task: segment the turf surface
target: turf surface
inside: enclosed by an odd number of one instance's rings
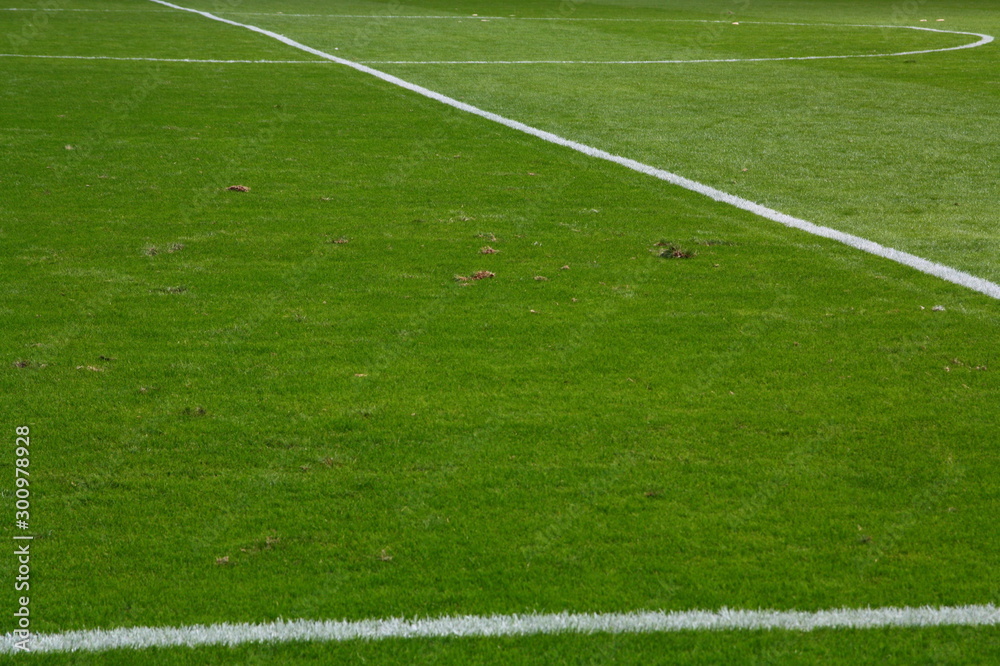
[[[997,602],[998,383],[994,370],[997,301],[488,123],[338,66],[111,62],[1,58],[0,137],[5,150],[0,215],[3,409],[8,427],[31,425],[34,630],[322,618],[699,608],[819,608]],[[989,87],[996,46],[899,59],[761,63],[678,71],[387,67],[393,73],[502,113],[702,180],[783,210],[996,279],[996,91]],[[776,633],[267,647],[156,653],[166,661],[306,659],[332,655],[405,660],[656,659],[669,648],[697,663],[744,658],[882,660],[883,655],[971,662],[996,645],[996,630]],[[148,3],[102,3],[85,6],[144,11],[52,13],[22,53],[310,60],[272,40]],[[742,20],[891,22],[889,3],[758,3]],[[726,7],[585,2],[594,16],[712,18]],[[317,48],[339,48],[323,22],[233,14],[232,18],[276,29]],[[595,32],[617,53],[650,40],[646,23],[573,29],[574,49]],[[998,33],[987,3],[968,3],[948,27]],[[425,36],[393,24],[386,40],[401,52],[438,53]],[[559,3],[497,3],[488,13],[556,13]],[[422,3],[393,13],[478,12],[470,3]],[[506,33],[534,48],[550,33],[528,26]],[[26,16],[0,11],[0,34],[19,34]],[[284,13],[332,12],[330,3],[286,2]],[[385,12],[385,4],[344,2],[335,13]],[[774,54],[791,35],[781,27],[761,49]],[[853,154],[835,137],[853,126],[860,145]],[[695,255],[684,260],[657,256],[670,245]],[[246,3],[232,10],[275,12],[273,3]],[[451,54],[475,39],[457,31]],[[754,55],[752,43],[718,49]],[[846,50],[865,48],[852,32]],[[481,270],[495,278],[460,281]]]

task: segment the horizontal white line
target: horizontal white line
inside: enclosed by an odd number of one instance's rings
[[[530,17],[475,15],[384,15],[376,13],[363,15],[325,14],[305,14],[262,12],[229,12],[221,11],[218,13],[236,16],[299,17],[339,19],[355,19],[378,20],[387,19],[410,20],[473,20],[536,21],[572,21],[647,22],[684,22],[707,23],[731,23],[731,21],[698,19],[638,18],[619,18],[555,17]]]
[[[133,9],[89,8],[62,8],[44,7],[40,6],[31,8],[17,7],[0,8],[0,11],[27,11],[48,13],[49,12],[82,12],[115,13],[122,12],[131,13],[158,13],[165,14],[168,12],[154,8]]]
[[[654,177],[789,227],[839,242],[863,251],[907,266],[926,273],[1000,300],[1000,285],[957,269],[879,244],[864,238],[802,220],[676,174],[584,144],[551,133],[476,107],[360,63],[342,58],[303,44],[280,34],[255,26],[226,19],[204,11],[184,7],[162,0],[150,0],[158,4],[197,14],[215,21],[242,28],[270,37],[295,48],[346,66],[447,105],[552,143],[563,146],[592,157],[612,162]]]
[[[743,610],[648,612],[592,614],[541,614],[445,617],[433,619],[409,619],[398,618],[349,621],[282,620],[264,624],[222,624],[179,627],[139,627],[104,630],[88,630],[35,635],[28,644],[32,652],[67,652],[183,646],[189,647],[301,641],[337,642],[359,640],[524,636],[541,634],[654,633],[686,631],[767,630],[810,631],[817,629],[870,629],[890,627],[1000,626],[1000,610],[991,604],[956,607],[899,607],[810,611]],[[0,644],[0,653],[15,653],[15,638],[8,633]]]
[[[385,15],[374,12],[370,14],[310,14],[274,12],[251,12],[219,11],[219,15],[224,14],[235,16],[298,17],[341,19],[360,19],[375,20],[388,19],[411,20],[474,20],[535,21],[609,22],[656,22],[679,23],[706,23],[733,24],[734,20],[712,19],[688,19],[653,17],[639,18],[611,17],[535,17],[472,15]],[[740,20],[738,24],[745,25],[750,24],[773,25],[849,27],[873,27],[871,26],[853,26],[846,24],[820,22],[814,23]],[[918,27],[916,26],[894,25],[886,27]]]
[[[326,14],[315,14],[259,12],[235,12],[219,11],[220,15],[224,14],[234,16],[260,16],[280,18],[285,17],[298,17],[340,19],[360,19],[377,21],[384,19],[413,20],[462,20],[479,21],[483,20],[522,21],[564,21],[587,22],[660,22],[683,23],[731,23],[733,21],[700,19],[652,18],[625,18],[549,17],[528,17],[477,15],[386,15],[375,13],[362,15]],[[775,22],[761,22],[741,21],[741,23],[754,23],[784,25],[841,25],[839,24],[810,24]]]
[[[207,63],[230,64],[242,63],[253,64],[318,64],[327,65],[332,64],[327,60],[238,60],[204,59],[161,58],[147,57],[124,57],[102,56],[58,55],[14,54],[0,53],[0,57],[55,59],[96,60],[129,61],[169,62],[188,63]]]
[[[489,16],[455,15],[386,15],[375,13],[363,15],[310,14],[248,12],[227,12],[221,11],[220,14],[227,14],[237,16],[266,16],[279,18],[284,17],[298,17],[344,19],[356,19],[379,20],[385,19],[442,20],[506,20],[511,17]]]

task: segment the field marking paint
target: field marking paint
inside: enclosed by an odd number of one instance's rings
[[[907,266],[1000,300],[1000,285],[957,269],[879,244],[864,238],[812,223],[763,206],[759,204],[664,170],[553,134],[457,100],[360,63],[342,58],[308,46],[273,31],[223,18],[204,11],[183,7],[164,0],[149,1],[183,11],[194,13],[219,22],[242,28],[270,37],[295,48],[370,75],[392,84],[455,108],[486,119],[557,145],[563,146],[595,158],[605,160],[654,177],[789,227],[839,242],[863,251]]]
[[[223,12],[238,16],[266,16],[278,18],[285,17],[297,17],[343,19],[357,19],[378,20],[389,19],[412,20],[510,20],[510,17],[490,16],[454,15],[384,15],[376,13],[364,15],[311,14],[276,13],[268,12]]]
[[[315,64],[330,65],[330,61],[324,60],[238,60],[204,59],[161,58],[149,57],[124,57],[102,56],[56,55],[12,54],[0,53],[0,58],[6,57],[27,58],[59,59],[94,60],[130,61],[168,62],[187,63],[208,63],[231,64],[239,63],[260,64]]]
[[[105,8],[101,9],[95,8],[63,8],[39,6],[40,7],[26,8],[21,7],[9,8],[0,8],[0,11],[13,11],[50,12],[85,12],[108,13],[128,12],[129,13],[156,13],[167,14],[161,10],[156,10],[151,8],[139,9],[115,9]]]
[[[37,634],[31,638],[31,652],[94,652],[118,649],[140,649],[184,646],[188,647],[307,641],[337,642],[360,640],[524,636],[543,634],[598,634],[655,633],[689,631],[780,630],[807,632],[818,629],[918,628],[948,626],[1000,626],[1000,609],[991,604],[956,607],[900,607],[828,610],[812,612],[764,610],[743,610],[648,612],[593,614],[541,614],[445,617],[433,619],[411,619],[397,618],[348,621],[281,620],[264,624],[222,624],[179,627],[141,627],[74,631],[56,634]],[[0,654],[15,652],[13,635],[7,634],[0,643]]]

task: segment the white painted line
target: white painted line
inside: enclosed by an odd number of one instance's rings
[[[470,21],[491,20],[514,21],[565,21],[588,22],[673,22],[696,23],[731,23],[731,21],[699,19],[637,18],[614,18],[610,17],[598,18],[576,17],[518,17],[514,16],[466,15],[385,15],[375,12],[365,15],[349,14],[300,14],[277,12],[233,12],[223,11],[218,13],[234,16],[262,16],[279,18],[284,17],[298,17],[340,19],[364,19],[377,21],[384,19],[407,20],[466,20]],[[787,25],[800,25],[788,23]]]
[[[265,35],[295,48],[346,66],[455,108],[481,117],[552,143],[566,147],[592,157],[609,161],[654,177],[790,227],[843,243],[868,253],[885,258],[1000,300],[1000,285],[947,266],[849,234],[793,217],[753,202],[667,171],[559,136],[495,114],[412,83],[360,63],[344,59],[308,46],[269,30],[219,17],[207,12],[183,7],[163,0],[149,0],[158,4],[201,15],[210,19]]]
[[[281,621],[263,624],[222,624],[179,627],[139,627],[102,630],[88,630],[36,635],[30,641],[31,652],[94,652],[118,649],[143,649],[155,647],[188,647],[305,641],[336,642],[362,640],[520,636],[543,634],[592,634],[653,633],[691,631],[769,630],[810,631],[817,629],[837,629],[914,628],[948,626],[1000,626],[1000,609],[992,605],[973,605],[960,607],[900,607],[830,610],[811,612],[763,610],[743,610],[648,612],[593,614],[539,614],[447,617],[434,619],[411,619],[396,618],[353,621],[319,621],[303,620]],[[0,643],[0,654],[15,652],[13,634],[7,634]]]
[[[237,60],[203,59],[160,58],[148,57],[124,57],[102,56],[54,55],[20,54],[12,54],[0,53],[0,58],[6,57],[25,58],[57,59],[92,60],[134,61],[193,63],[206,63],[229,64],[243,63],[254,64],[315,64],[330,65],[329,61],[325,60]]]
[[[376,21],[386,19],[418,20],[506,20],[510,17],[490,16],[452,15],[385,15],[375,12],[365,15],[316,14],[271,13],[258,12],[219,12],[239,16],[265,16],[278,18],[287,17],[298,17],[344,19],[364,19]]]
[[[31,8],[0,8],[0,11],[26,11],[47,13],[52,12],[85,12],[108,13],[117,13],[121,12],[132,13],[159,13],[164,14],[163,10],[156,10],[151,8],[141,9],[114,9],[106,8],[102,9],[94,8],[61,8],[40,6]]]
[[[605,17],[601,18],[573,17],[530,17],[475,15],[385,15],[375,12],[363,15],[353,14],[310,14],[275,12],[255,12],[221,11],[218,13],[234,16],[262,16],[279,18],[284,17],[306,17],[311,18],[380,20],[384,19],[405,20],[466,20],[470,21],[491,20],[514,21],[561,21],[594,22],[680,22],[703,23],[731,23],[731,21],[699,19],[673,19],[652,17],[648,18],[619,18]]]

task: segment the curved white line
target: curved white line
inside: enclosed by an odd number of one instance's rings
[[[957,46],[943,48],[876,54],[828,55],[779,57],[672,60],[632,60],[610,61],[586,60],[468,60],[446,61],[377,61],[371,60],[359,61],[369,64],[421,65],[460,65],[464,64],[487,65],[553,64],[566,65],[620,65],[665,64],[727,63],[750,62],[798,61],[834,59],[892,57],[929,54],[975,48],[994,42],[994,37],[986,34],[938,29],[914,26],[892,26],[843,24],[837,27],[873,28],[884,29],[906,29],[978,37],[977,41]],[[743,22],[747,24],[788,25],[820,25],[810,24],[760,22]]]
[[[154,647],[201,646],[308,641],[338,642],[360,640],[520,636],[544,634],[653,633],[688,631],[757,631],[762,630],[811,631],[817,629],[869,629],[893,627],[1000,626],[1000,609],[990,604],[955,607],[901,607],[823,610],[812,612],[764,610],[741,610],[649,612],[591,614],[539,614],[447,617],[430,619],[410,619],[399,618],[341,621],[282,620],[264,624],[221,624],[178,627],[136,627],[105,630],[88,630],[36,635],[26,645],[33,652],[94,652],[118,649],[145,649]],[[0,642],[0,654],[18,652],[14,636],[8,633]]]

